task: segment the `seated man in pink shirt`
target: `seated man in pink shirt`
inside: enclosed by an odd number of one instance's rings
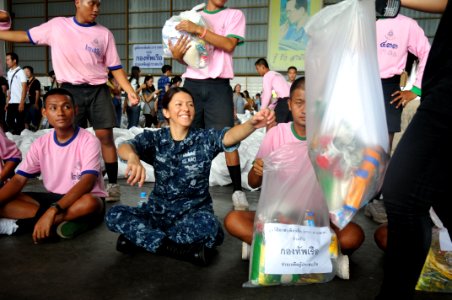
[[[270,71],[268,63],[265,58],[259,58],[255,63],[256,70],[259,75],[263,77],[263,89],[261,97],[261,109],[269,108],[275,110],[276,123],[284,123],[292,121],[292,115],[288,107],[288,102],[290,90],[290,87],[284,77],[284,76],[279,73],[274,71]],[[275,91],[277,98],[277,102],[272,104],[271,101],[272,95],[272,91]]]
[[[290,98],[288,102],[288,106],[294,121],[287,123],[282,123],[270,129],[264,138],[255,159],[253,166],[248,175],[248,182],[251,187],[256,188],[260,187],[262,183],[263,173],[263,158],[267,157],[270,153],[279,148],[283,145],[291,143],[306,143],[306,126],[305,105],[304,76],[295,80],[290,89]],[[247,258],[246,252],[252,241],[255,212],[249,211],[231,211],[225,218],[224,224],[226,229],[229,233],[245,242],[242,249],[242,258]],[[354,223],[349,223],[343,230],[333,227],[338,237],[342,253],[349,256],[354,251],[359,248],[364,240],[364,233],[360,226]]]
[[[20,151],[15,143],[7,138],[1,127],[0,128],[0,188],[5,184],[7,180],[13,176],[14,170],[17,166],[21,160],[22,156]]]
[[[72,238],[103,220],[104,208],[104,198],[107,194],[105,190],[101,171],[100,160],[101,147],[97,138],[87,131],[74,125],[76,111],[72,94],[66,90],[58,88],[50,91],[44,96],[44,106],[42,112],[54,129],[34,141],[29,150],[24,161],[20,164],[15,176],[0,190],[0,218],[17,219],[18,232],[25,232],[33,228],[33,241],[37,243],[55,235],[55,231],[62,238]],[[29,178],[35,177],[40,173],[47,193],[29,192],[21,193]]]
[[[117,183],[118,163],[116,148],[114,143],[113,130],[116,124],[116,116],[107,85],[106,84],[109,70],[123,90],[127,93],[132,105],[136,105],[140,102],[138,96],[128,80],[121,64],[113,35],[107,28],[95,22],[100,12],[101,0],[75,0],[76,15],[72,17],[55,17],[46,22],[27,31],[0,31],[0,40],[51,46],[52,62],[58,84],[72,93],[78,108],[77,112],[76,123],[85,128],[89,122],[101,143],[103,157],[108,178],[107,190],[109,194],[106,198],[107,201],[120,201],[120,191]]]

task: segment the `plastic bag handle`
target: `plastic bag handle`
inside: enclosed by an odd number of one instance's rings
[[[205,5],[205,3],[200,3],[202,4],[199,4],[192,8],[191,11],[198,11],[204,9]]]

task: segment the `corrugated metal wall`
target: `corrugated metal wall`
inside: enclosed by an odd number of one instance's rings
[[[115,37],[119,54],[125,68],[130,69],[132,62],[132,50],[133,44],[146,43],[161,43],[161,29],[165,21],[173,14],[177,14],[181,11],[189,9],[202,1],[184,0],[109,0],[102,2],[101,13],[97,21],[110,29]],[[246,42],[243,46],[237,47],[234,57],[234,71],[239,76],[251,76],[255,75],[254,63],[258,57],[266,57],[267,49],[269,8],[269,1],[281,1],[279,0],[229,0],[227,6],[240,8],[245,14],[247,21]],[[11,9],[15,16],[13,25],[15,29],[28,29],[44,22],[49,18],[56,16],[70,16],[74,14],[74,0],[13,0]],[[18,53],[22,65],[31,64],[37,73],[43,74],[53,67],[49,61],[50,53],[46,48],[22,44],[16,44],[9,48]],[[402,8],[402,13],[417,20],[431,41],[439,23],[439,15],[422,13]],[[183,73],[184,67],[168,59],[167,62],[173,65],[175,73]],[[150,69],[143,72],[159,75],[160,71],[156,69]],[[338,0],[325,0],[325,5],[336,4]]]

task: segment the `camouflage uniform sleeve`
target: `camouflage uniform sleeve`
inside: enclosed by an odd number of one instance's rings
[[[152,164],[153,159],[155,151],[155,134],[153,131],[145,130],[143,132],[137,135],[132,139],[125,141],[119,144],[127,144],[131,145],[134,150],[140,158],[142,160],[148,163]]]
[[[223,139],[225,134],[230,128],[231,127],[226,127],[221,130],[217,130],[211,129],[210,132],[211,141],[214,147],[216,155],[217,154],[224,151],[227,152],[232,152],[238,149],[240,145],[240,143],[237,144],[229,147],[226,147],[223,143]]]

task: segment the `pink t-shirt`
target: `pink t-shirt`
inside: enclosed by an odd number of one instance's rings
[[[276,91],[277,98],[282,98],[289,97],[290,93],[290,87],[287,82],[283,75],[277,72],[273,71],[268,71],[263,77],[263,89],[261,97],[262,104],[261,105],[261,109],[265,109],[265,108],[269,107],[273,109],[277,104],[269,104],[272,97],[272,90]]]
[[[293,121],[288,123],[280,123],[276,126],[270,129],[265,136],[263,140],[256,156],[258,158],[264,158],[266,157],[275,150],[279,148],[283,145],[291,143],[306,143],[306,140],[298,136],[293,128]]]
[[[9,30],[11,27],[11,19],[10,17],[9,21],[5,22],[0,22],[0,30]],[[4,72],[3,74],[3,66],[1,60],[0,63],[0,76],[3,76]],[[0,10],[1,12],[5,12],[7,11],[1,10]]]
[[[0,30],[9,30],[11,27],[11,19],[10,17],[9,21],[5,22],[0,22]],[[7,12],[4,10],[0,10],[0,12]]]
[[[207,24],[208,29],[219,35],[229,37],[233,37],[238,39],[240,44],[244,42],[246,23],[244,14],[239,10],[227,8],[213,12],[211,12],[204,10],[201,14],[204,20]],[[217,78],[232,79],[234,76],[232,54],[211,45],[207,45],[209,54],[208,61],[208,67],[201,69],[197,69],[187,66],[186,72],[183,75],[184,78],[198,79]]]
[[[430,48],[429,42],[422,29],[415,20],[399,14],[396,18],[382,19],[377,20],[376,24],[377,46],[377,50],[380,73],[380,78],[389,78],[395,75],[400,75],[405,68],[408,54],[410,52],[419,58],[418,70],[414,86],[421,88],[422,78]]]
[[[76,21],[75,17],[56,17],[36,27],[32,28],[27,32],[30,40],[34,44],[43,45],[47,45],[51,47],[52,63],[58,83],[66,82],[73,84],[89,84],[94,85],[105,84],[107,81],[107,69],[114,70],[122,68],[120,59],[117,51],[113,34],[106,28],[96,23],[88,24],[81,24]]]
[[[103,177],[101,171],[101,163],[100,159],[101,150],[99,140],[89,132],[82,128],[77,128],[73,137],[63,144],[59,143],[56,138],[56,134],[54,130],[40,137],[33,142],[27,154],[25,159],[20,165],[18,169],[17,174],[30,178],[41,173],[45,188],[50,192],[60,194],[66,194],[80,179],[85,174],[93,174],[97,176],[97,180],[91,192],[94,196],[104,197],[107,195],[104,185]]]
[[[3,168],[4,162],[11,161],[13,161],[19,163],[21,160],[22,156],[20,151],[16,144],[13,141],[9,140],[1,128],[0,129],[0,173],[2,172]]]

